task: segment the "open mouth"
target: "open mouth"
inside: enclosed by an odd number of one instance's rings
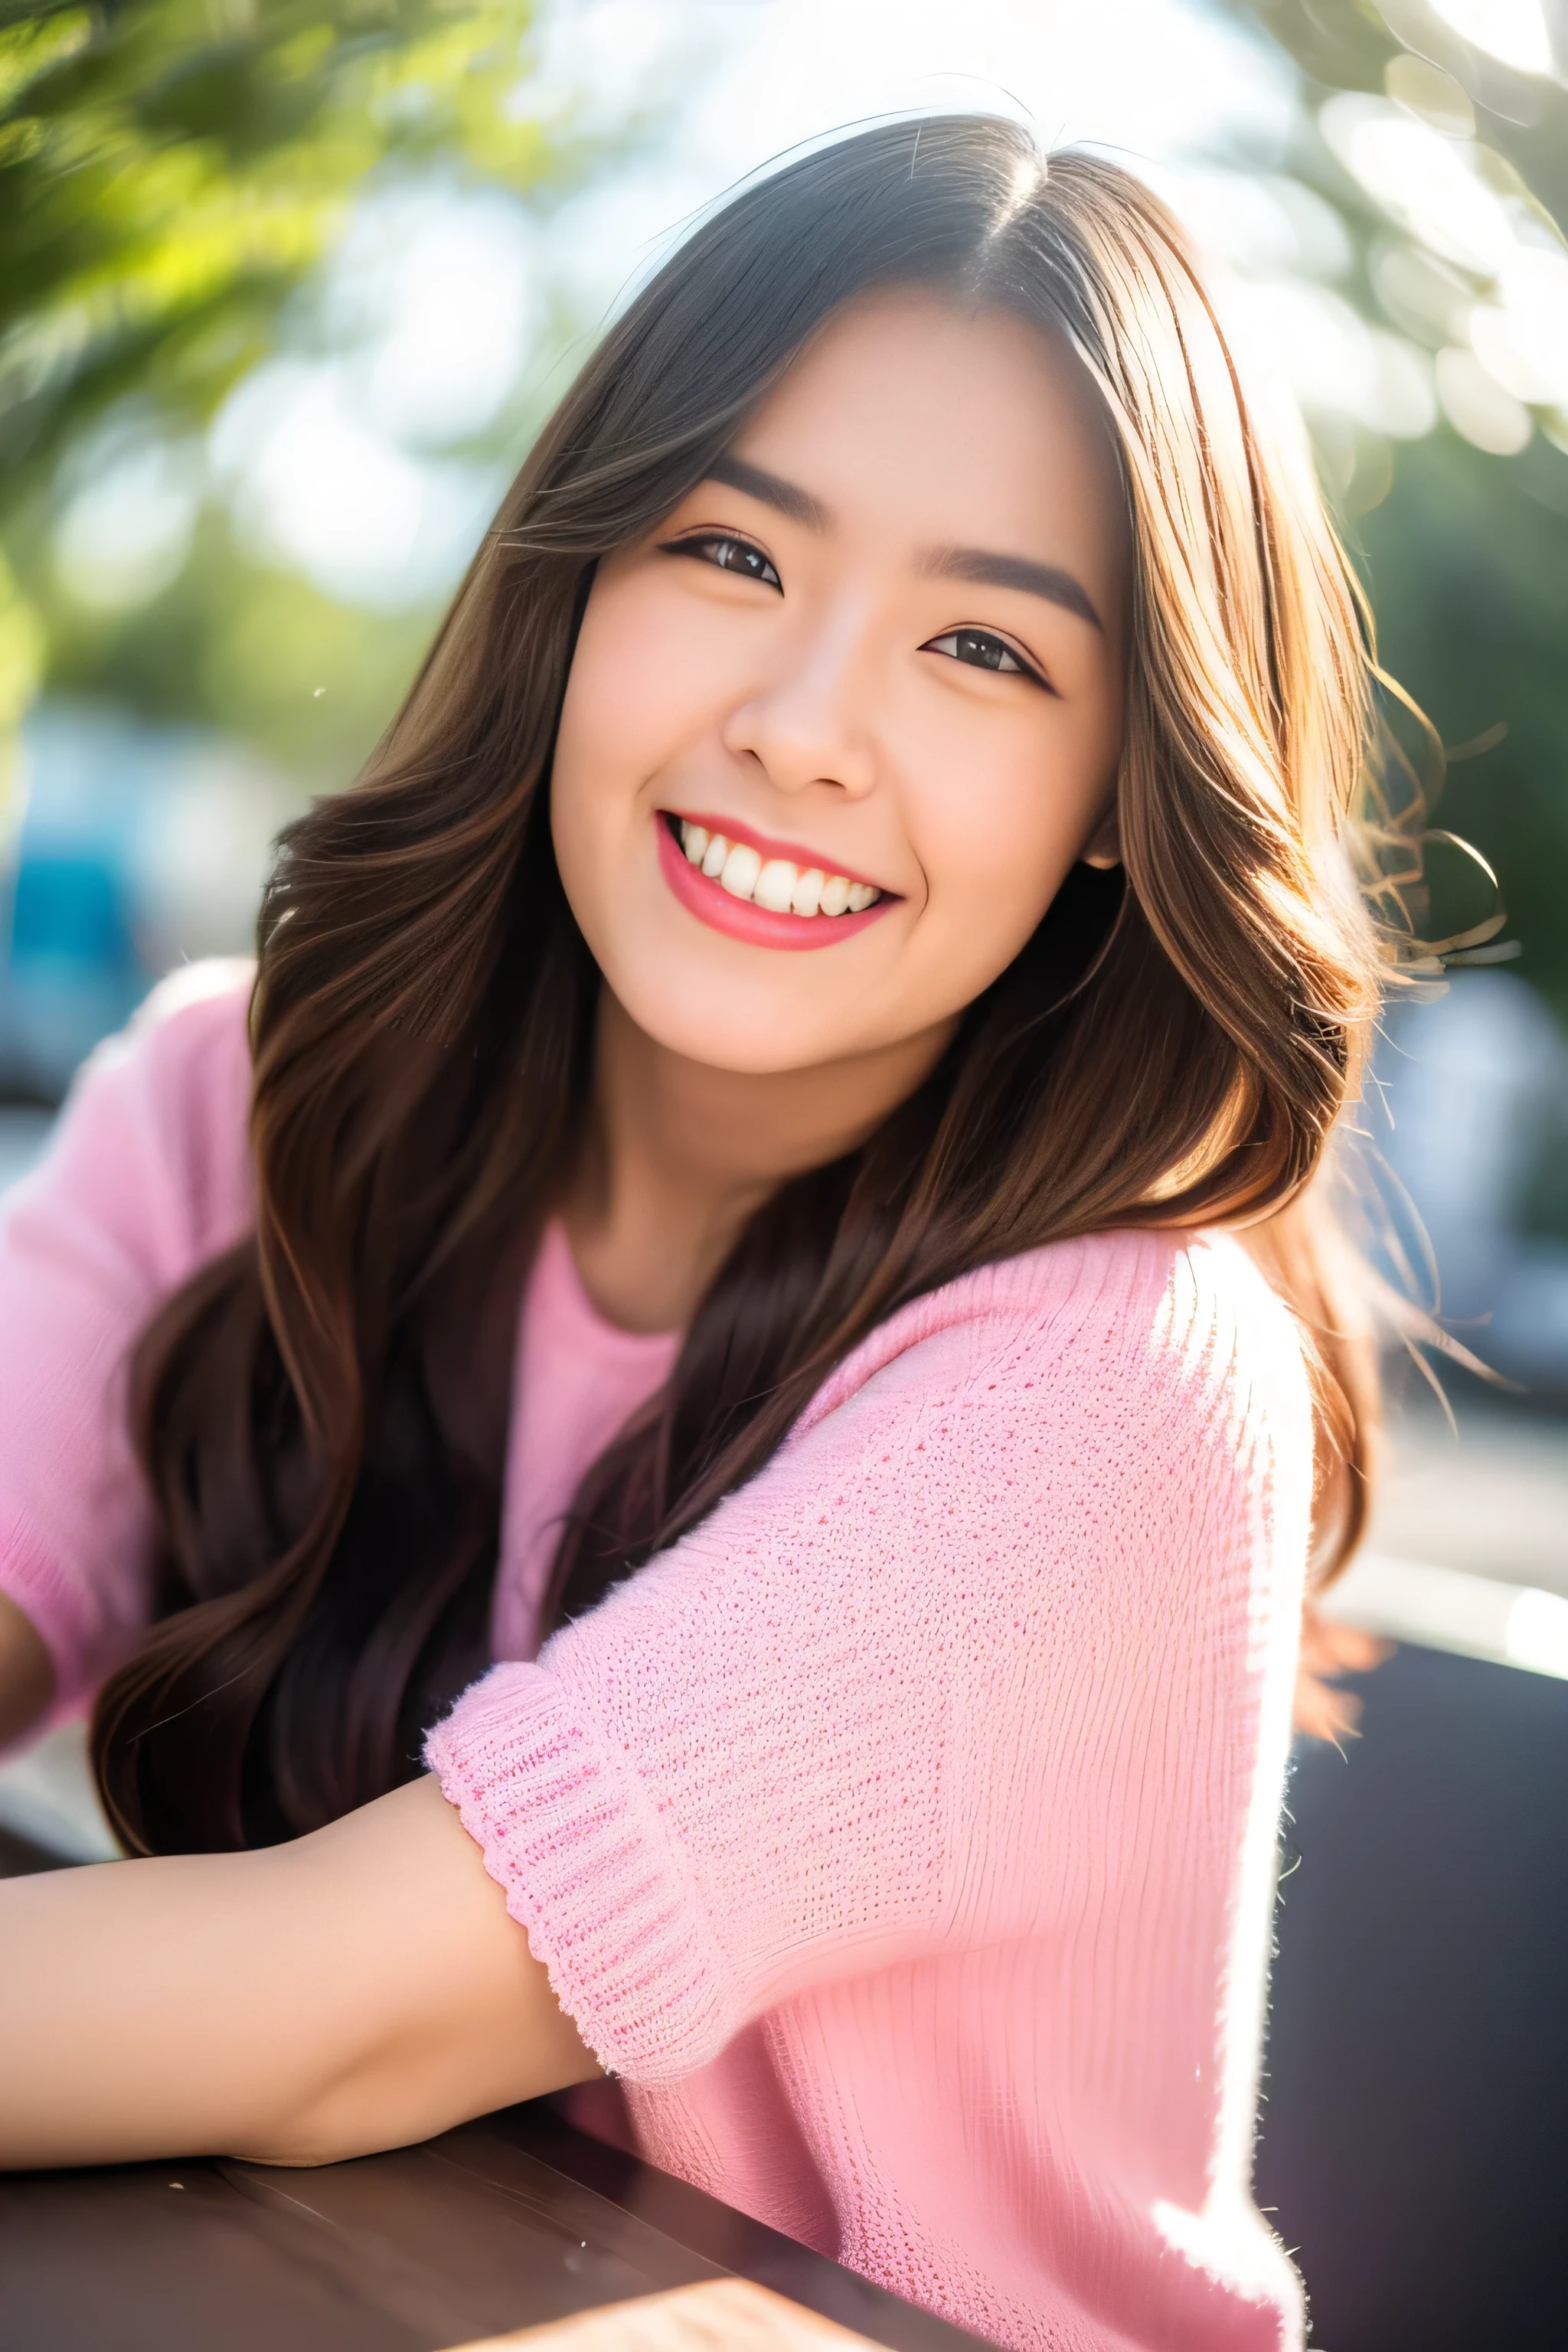
[[[722,819],[709,821],[660,811],[658,827],[660,865],[672,891],[690,911],[714,928],[752,943],[792,948],[827,946],[856,933],[899,901],[897,894],[805,856],[773,854],[781,848]]]

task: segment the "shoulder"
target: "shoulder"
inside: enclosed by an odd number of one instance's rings
[[[74,1204],[102,1230],[115,1229],[133,1257],[160,1280],[183,1280],[193,1265],[237,1241],[250,1221],[248,1004],[255,972],[247,961],[210,960],[183,968],[154,987],[125,1030],[97,1046],[77,1076],[48,1152],[23,1191],[37,1193],[40,1211]]]
[[[128,1118],[147,1122],[162,1155],[184,1169],[194,1182],[235,1181],[245,1166],[251,1069],[248,1015],[255,968],[247,959],[209,959],[180,968],[154,986],[125,1030],[99,1047],[80,1073],[79,1092],[117,1099]]]
[[[248,1008],[256,971],[250,959],[216,957],[178,968],[153,987],[124,1030],[100,1043],[83,1066],[77,1087],[89,1088],[122,1070],[160,1081],[168,1087],[198,1089],[220,1070],[241,1073],[249,1084]]]
[[[1155,1425],[1196,1430],[1260,1415],[1300,1434],[1310,1426],[1305,1357],[1296,1322],[1237,1241],[1226,1234],[1120,1230],[1067,1241],[984,1266],[911,1303],[874,1331],[825,1383],[801,1420],[802,1432],[849,1403],[932,1403],[955,1396],[1039,1414],[1125,1424],[1147,1440]]]
[[[805,1516],[851,1520],[862,1543],[901,1529],[898,1553],[936,1563],[974,1552],[975,1572],[994,1592],[1013,1575],[1077,1591],[1083,1579],[1142,1608],[1156,1585],[1183,1608],[1254,1611],[1258,1622],[1295,1628],[1310,1529],[1313,1458],[1311,1398],[1299,1327],[1237,1242],[1226,1234],[1121,1231],[1065,1242],[977,1270],[890,1317],[826,1382],[784,1444],[778,1486],[798,1491]]]

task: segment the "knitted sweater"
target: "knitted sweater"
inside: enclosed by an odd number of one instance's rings
[[[623,1351],[575,1291],[563,1245],[524,1313],[496,1621],[512,1649],[430,1734],[427,1755],[585,2042],[621,2080],[638,2147],[655,2162],[1000,2344],[1074,2352],[1299,2346],[1300,2286],[1247,2195],[1275,1851],[1310,1507],[1310,1403],[1295,1328],[1237,1246],[1225,1238],[1124,1233],[1055,1246],[974,1274],[893,1317],[832,1375],[769,1465],[689,1535],[528,1661],[527,1616],[552,1539],[538,1499],[608,1435],[597,1370],[630,1402],[668,1362],[668,1341]],[[125,1358],[147,1312],[247,1224],[243,971],[187,974],[88,1071],[53,1155],[0,1218],[0,1576],[49,1642],[68,1706],[125,1654],[143,1620],[151,1522],[122,1433]],[[585,1446],[525,1425],[545,1367],[579,1397]]]

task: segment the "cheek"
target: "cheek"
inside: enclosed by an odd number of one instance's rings
[[[673,716],[669,688],[624,587],[595,588],[585,612],[563,698],[551,775],[551,824],[560,874],[574,910],[591,939],[601,929],[628,832],[642,811],[638,793],[660,758]]]
[[[595,590],[584,618],[565,696],[556,751],[557,790],[564,800],[588,795],[599,803],[626,802],[705,722],[711,687],[691,642],[691,631],[679,628],[665,600],[647,593],[647,583],[635,579]]]
[[[984,948],[999,971],[1033,931],[1098,823],[1114,768],[1117,736],[1101,713],[1052,705],[1034,722],[991,735],[983,759],[956,739],[946,760],[942,745],[928,737],[921,750],[919,789],[911,797],[911,832],[929,889],[929,916],[945,938],[962,938],[966,962]]]

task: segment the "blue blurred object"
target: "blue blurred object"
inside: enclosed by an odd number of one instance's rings
[[[124,1021],[153,976],[136,951],[127,867],[127,831],[140,778],[128,777],[122,729],[89,726],[76,738],[47,719],[28,729],[24,752],[25,812],[5,883],[5,935],[7,950],[0,974],[0,1092],[14,1097],[57,1098],[77,1064],[97,1039]]]
[[[101,1037],[121,1026],[153,980],[182,959],[244,950],[272,835],[298,803],[290,785],[245,748],[193,730],[159,728],[112,709],[54,702],[34,711],[24,732],[22,821],[0,874],[0,1100],[55,1102],[79,1062]]]
[[[16,884],[11,934],[11,960],[14,970],[50,957],[110,974],[132,971],[137,964],[120,879],[105,857],[45,854],[30,856],[22,866]]]

